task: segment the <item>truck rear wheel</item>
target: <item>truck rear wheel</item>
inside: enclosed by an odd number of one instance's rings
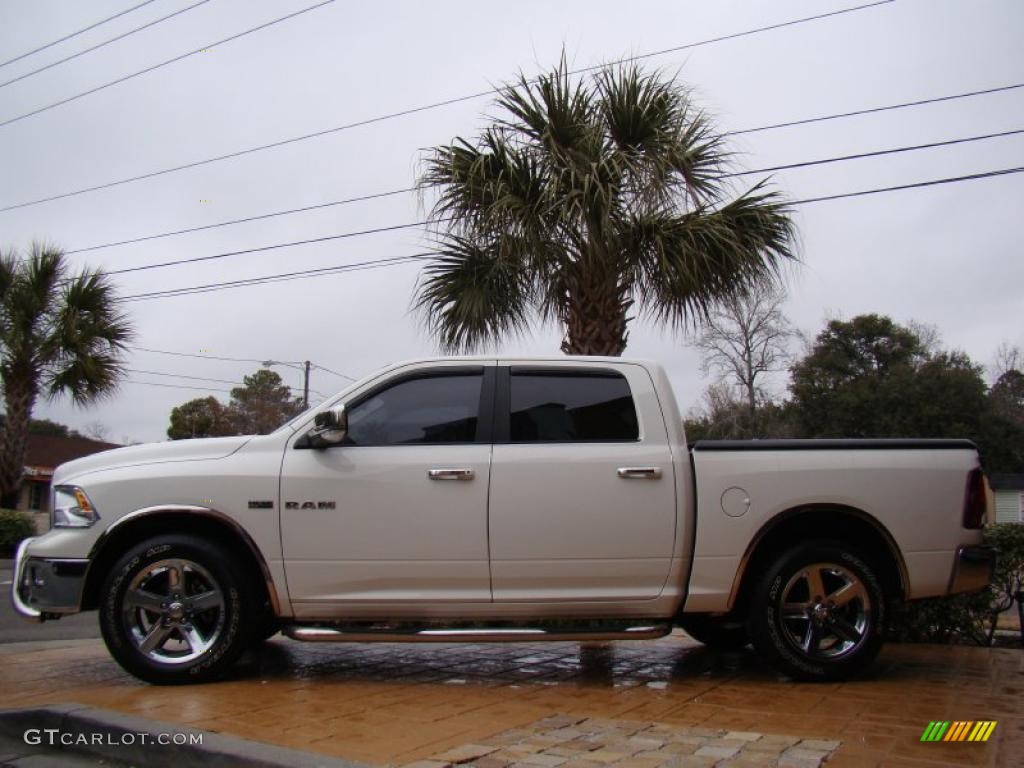
[[[748,628],[755,649],[782,672],[794,678],[809,681],[842,680],[859,673],[873,661],[881,648],[887,617],[885,594],[875,570],[858,551],[840,542],[819,541],[802,544],[787,551],[769,568],[752,592]]]
[[[242,577],[243,570],[230,553],[207,541],[187,535],[167,535],[152,538],[132,548],[114,566],[105,579],[100,614],[100,624],[104,641],[116,661],[128,672],[151,683],[168,684],[206,681],[219,675],[235,661],[247,644],[253,601]]]

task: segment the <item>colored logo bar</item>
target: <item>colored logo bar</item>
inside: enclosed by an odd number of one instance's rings
[[[934,721],[929,723],[921,737],[921,741],[938,742],[936,741],[959,742],[969,741],[976,742],[984,742],[988,740],[997,725],[997,721]]]

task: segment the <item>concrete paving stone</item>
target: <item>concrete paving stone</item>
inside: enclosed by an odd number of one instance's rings
[[[663,760],[656,758],[642,758],[635,756],[621,761],[615,764],[615,768],[657,768],[662,764]]]
[[[555,768],[568,761],[567,757],[542,753],[525,756],[521,761],[522,763],[543,768]]]
[[[670,741],[663,747],[667,749],[677,745],[698,746],[702,746],[709,742],[713,737],[688,733],[680,733],[680,734],[672,736]]]
[[[592,752],[586,753],[586,760],[606,765],[617,762],[631,756],[629,753],[613,752],[602,749]]]
[[[831,752],[839,748],[841,742],[834,740],[808,739],[803,739],[796,746],[801,749],[816,751]]]
[[[581,750],[564,745],[555,745],[544,750],[542,754],[545,754],[569,758],[574,758],[581,754]],[[584,753],[590,750],[585,750]]]
[[[740,752],[734,757],[716,763],[716,768],[775,768],[777,761],[773,758],[761,755]]]
[[[560,768],[601,768],[603,764],[583,759],[576,759],[574,760],[570,760],[563,764]]]
[[[566,727],[564,728],[558,728],[557,730],[549,731],[550,735],[557,735],[561,741],[567,742],[585,735],[586,732],[576,727]]]
[[[494,752],[490,755],[475,759],[472,762],[465,764],[474,768],[504,768],[511,764],[512,760],[506,760],[493,757]]]
[[[497,747],[475,744],[468,744],[434,755],[432,759],[455,764],[468,762],[476,758],[479,758],[497,751]]]
[[[699,748],[693,754],[699,757],[713,757],[720,760],[732,757],[739,752],[739,747],[719,746],[713,742]]]
[[[763,734],[755,732],[734,731],[730,731],[725,734],[725,738],[735,740],[740,740],[748,742],[755,742],[762,738]]]
[[[643,748],[634,744],[628,739],[618,739],[605,744],[603,749],[607,751],[631,755],[635,754],[643,749]]]
[[[582,736],[564,743],[560,746],[581,751],[591,751],[599,749],[604,745],[600,742],[595,740],[591,737]]]
[[[759,742],[750,742],[744,745],[741,749],[741,754],[751,754],[756,756],[760,756],[760,759],[767,759],[772,756],[778,756],[788,748],[788,746],[767,744]]]
[[[664,768],[710,768],[720,762],[721,758],[705,756],[694,755],[681,755],[664,764]]]
[[[769,746],[779,746],[783,749],[796,745],[802,740],[799,737],[785,734],[770,733],[763,736],[757,743],[761,745]]]
[[[541,720],[534,724],[534,727],[538,729],[560,729],[570,727],[584,721],[586,718],[576,718],[563,715],[555,715]]]
[[[654,750],[658,749],[664,745],[664,740],[648,738],[645,737],[646,731],[639,735],[631,737],[626,741],[629,745],[638,747],[640,751],[649,750]]]
[[[778,763],[779,768],[818,768],[829,755],[827,751],[801,749],[797,746],[786,750],[783,754],[779,756]]]
[[[400,768],[447,768],[452,764],[447,762],[434,760],[420,760],[410,763],[405,764]]]
[[[696,726],[684,729],[683,736],[692,737],[718,738],[724,735],[726,731],[719,729]]]

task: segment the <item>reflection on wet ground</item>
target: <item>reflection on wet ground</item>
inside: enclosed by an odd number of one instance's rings
[[[303,644],[278,637],[244,658],[227,680],[203,686],[153,687],[124,674],[96,640],[0,649],[0,688],[5,706],[18,707],[71,701],[375,764],[404,764],[496,738],[512,729],[529,731],[511,746],[536,745],[535,724],[554,716],[574,722],[556,729],[634,728],[636,733],[668,733],[662,741],[720,738],[736,742],[735,733],[761,734],[763,738],[838,741],[843,745],[830,759],[828,765],[899,765],[901,760],[927,760],[926,765],[1020,765],[1024,756],[1024,654],[1017,650],[904,645],[887,646],[870,676],[856,682],[820,685],[798,684],[781,678],[749,650],[722,655],[704,648],[679,632],[660,640],[606,643],[432,644]],[[991,742],[974,746],[920,743],[921,733],[930,720],[998,720]],[[474,763],[483,768],[501,768],[490,753]],[[558,757],[544,748],[547,763]],[[633,768],[655,768],[649,761]]]

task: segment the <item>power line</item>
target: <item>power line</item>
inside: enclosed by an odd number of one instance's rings
[[[154,375],[171,378],[183,379],[207,382],[232,384],[234,388],[245,388],[244,382],[214,378],[195,376],[176,373],[158,371],[142,370],[130,368],[126,368],[126,372],[149,375]],[[303,388],[283,384],[289,390],[296,391]],[[321,392],[310,388],[309,391],[322,397],[327,397]],[[219,391],[231,391],[229,390],[216,390]]]
[[[146,299],[223,290],[227,288],[242,287],[273,282],[280,282],[326,274],[372,269],[420,260],[436,255],[433,251],[406,256],[392,257],[327,267],[224,282],[174,289],[170,289],[126,296],[118,300],[125,302]]]
[[[419,221],[398,225],[393,225],[303,240],[293,241],[203,256],[186,258],[151,264],[112,270],[104,270],[104,274],[111,275],[129,273],[222,259],[233,256],[266,251],[301,245],[382,233],[427,225],[430,221]],[[935,148],[1010,136],[1024,133],[1024,129],[1015,129],[1007,131],[908,146],[878,150],[835,157],[806,161],[739,172],[724,174],[717,178],[729,178],[833,163]],[[435,223],[444,223],[451,219],[442,219]]]
[[[215,388],[203,386],[192,386],[153,382],[142,381],[131,379],[125,379],[122,383],[168,388],[190,390],[197,390],[230,394],[230,390],[219,388]]]
[[[155,70],[177,62],[186,58],[277,24],[334,2],[334,0],[322,0],[321,2],[217,41],[159,63],[58,101],[6,120],[0,123],[0,128],[27,118],[50,110]]]
[[[175,351],[161,350],[133,345],[125,345],[130,349],[148,353],[179,357],[230,362],[256,363],[262,365],[266,362],[268,358],[260,359],[228,357]],[[312,362],[312,367],[351,381],[356,381],[357,379]],[[304,365],[304,361],[277,360],[275,357],[276,362],[300,366]],[[236,383],[232,381],[210,379],[210,381],[218,381],[222,383]],[[157,373],[155,372],[136,371],[142,373]]]
[[[1023,88],[1024,83],[1017,83],[1002,86],[950,95],[895,104],[869,108],[834,114],[778,123],[730,132],[728,135],[738,135],[811,124],[821,122],[889,111],[950,101],[966,98],[992,94]]]
[[[65,36],[20,55],[0,63],[0,67],[2,67],[15,62],[65,41],[97,27],[103,24],[147,5],[156,0],[146,0],[146,1],[125,10]]]
[[[358,381],[355,378],[332,370],[321,365],[313,364],[313,367],[317,369],[341,378],[346,379],[353,382]]]
[[[1024,172],[1024,166],[934,180],[878,188],[860,191],[823,196],[793,201],[790,205],[799,205],[848,198],[871,195],[895,191],[913,189],[966,181],[982,179]]]
[[[792,163],[753,170],[723,174],[720,178],[728,178],[821,165],[854,160],[956,145],[960,144],[1005,137],[1024,133],[1024,129],[1013,129],[1000,132],[973,136],[909,146],[872,151],[822,159]]]
[[[394,266],[405,263],[410,263],[438,255],[435,251],[401,257],[392,257],[329,267],[263,276],[241,280],[172,289],[122,297],[120,301],[133,301],[195,294],[282,281],[307,278],[320,275]],[[799,205],[899,191],[988,178],[1024,172],[1023,166],[960,176],[823,196],[791,201],[790,205]]]
[[[112,270],[104,270],[103,274],[112,275],[130,273],[185,264],[217,260],[233,256],[251,253],[262,252],[301,245],[324,242],[417,227],[425,225],[427,221],[420,221],[397,225],[393,225],[308,239],[275,244],[203,256]]]
[[[166,355],[179,357],[183,357],[230,362],[256,363],[261,364],[267,359],[260,360],[245,358],[239,358],[173,351],[161,350],[133,345],[125,345],[130,349],[149,353]],[[290,361],[281,361],[284,362],[292,362]]]
[[[124,38],[175,17],[206,3],[211,0],[200,0],[192,5],[151,22],[121,34],[71,55],[1,83],[0,88],[2,88],[77,58]]]
[[[109,243],[91,246],[64,251],[68,255],[141,242],[200,231],[281,216],[376,199],[415,191],[415,186],[391,191],[370,194],[344,199],[252,216],[199,226],[145,236]]]
[[[92,192],[206,165],[300,142],[442,107],[477,99],[499,92],[501,88],[493,88],[485,91],[423,105],[293,137],[163,169],[29,201],[0,208],[0,213]],[[611,66],[681,51],[728,40],[862,10],[890,3],[895,0],[880,0],[880,1],[801,18],[661,50],[624,58],[604,64],[574,70],[569,74],[578,74],[607,66]],[[1023,84],[1009,87],[1024,87]],[[745,132],[764,129],[750,129]],[[826,116],[818,119],[830,119]]]
[[[241,384],[233,380],[227,380],[223,379],[202,377],[166,372],[125,368],[127,372],[140,374],[164,376],[168,377],[189,379],[208,382],[219,383],[223,383],[241,386]]]

